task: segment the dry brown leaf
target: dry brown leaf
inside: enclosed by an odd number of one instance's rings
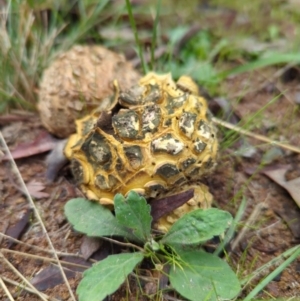
[[[11,226],[10,225],[5,234],[16,239],[19,239],[25,231],[26,230],[29,223],[32,212],[32,210],[31,209],[27,209],[17,223]],[[11,248],[14,244],[14,241],[13,241],[9,239],[7,248]]]
[[[35,155],[46,152],[53,149],[56,143],[55,144],[56,139],[53,138],[48,132],[44,131],[39,135],[38,135],[36,139],[27,143],[22,143],[17,146],[11,153],[14,159],[18,159]],[[3,160],[7,160],[10,158],[6,155],[1,159]]]
[[[45,189],[45,185],[43,183],[39,182],[34,179],[32,180],[26,184],[28,190],[30,195],[35,198],[37,199],[49,197],[49,194],[41,191]]]
[[[38,273],[35,277],[30,280],[31,284],[40,291],[44,291],[47,289],[52,288],[57,285],[60,284],[64,283],[59,267],[52,265],[50,265]],[[72,278],[76,276],[76,272],[66,268],[64,268],[64,271],[68,279]]]
[[[83,239],[82,243],[80,247],[80,248],[82,255],[86,261],[94,252],[95,252],[99,249],[101,245],[101,241],[99,238],[93,237],[84,236]]]
[[[153,222],[155,222],[160,218],[165,215],[170,213],[177,208],[183,205],[184,204],[193,197],[194,193],[194,189],[191,189],[175,195],[168,196],[156,201],[151,203],[151,213],[153,220]]]
[[[297,204],[291,199],[287,199],[280,197],[272,199],[272,207],[275,213],[281,217],[285,222],[286,224],[290,229],[295,239],[298,240],[300,239],[300,210]]]
[[[286,172],[289,170],[289,166],[279,166],[275,167],[274,167],[263,170],[262,173],[269,177],[271,179],[285,189],[286,189],[291,196],[300,208],[300,177],[289,181],[286,181],[285,176]]]

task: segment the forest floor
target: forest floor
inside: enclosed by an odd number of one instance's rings
[[[228,76],[220,84],[220,89],[211,96],[207,96],[211,111],[232,124],[237,128],[241,126],[254,135],[240,134],[217,124],[220,143],[218,165],[214,171],[202,179],[214,197],[213,206],[229,211],[234,217],[238,210],[242,200],[246,201],[245,211],[236,229],[236,234],[227,249],[229,264],[241,279],[300,243],[300,71],[296,64],[289,67],[278,65]],[[48,235],[64,267],[69,284],[74,293],[84,270],[94,262],[120,251],[120,247],[95,239],[89,239],[73,230],[64,214],[64,206],[68,200],[83,195],[75,185],[68,165],[63,169],[56,180],[50,184],[45,178],[47,152],[53,148],[57,140],[46,131],[37,112],[12,108],[0,115],[0,127],[2,135],[15,160],[16,166],[9,157],[3,141],[0,141],[0,236],[1,252],[0,273],[3,281],[15,300],[71,300],[69,289],[62,278],[43,228],[33,211],[33,205],[26,196],[20,177],[24,181],[38,211]],[[269,299],[283,298],[291,300],[300,296],[300,260],[297,259],[272,280],[256,298]],[[107,300],[148,300],[153,292],[157,272],[145,268],[143,272],[145,276],[139,285],[133,277]],[[240,301],[262,279],[279,265],[286,258],[282,258],[257,274],[254,280],[241,292]],[[162,293],[164,300],[183,300],[178,294]],[[9,300],[8,295],[0,285],[0,300]],[[45,295],[30,292],[28,280],[40,292]],[[228,11],[224,11],[223,20],[224,24],[228,24]],[[282,148],[271,141],[278,141],[288,146]],[[219,15],[209,19],[211,24],[215,24]],[[92,253],[87,261],[81,254]],[[270,142],[262,141],[258,135],[266,137]],[[280,29],[290,24],[280,23]],[[20,278],[15,269],[26,278]],[[21,289],[24,284],[28,289]]]

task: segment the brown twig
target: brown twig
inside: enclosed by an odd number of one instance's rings
[[[0,237],[3,237],[13,241],[13,242],[21,245],[24,246],[31,248],[38,251],[47,253],[53,255],[53,251],[51,250],[49,250],[36,246],[26,243],[23,242],[10,236],[0,232]],[[55,252],[60,256],[71,256],[80,258],[84,259],[84,257],[82,255],[70,253],[57,251]]]
[[[293,152],[300,153],[300,148],[274,140],[271,139],[262,135],[253,133],[247,130],[243,129],[242,128],[227,122],[219,119],[213,116],[212,120],[214,123],[235,131],[239,133],[256,139],[270,144],[273,145],[289,150]]]
[[[34,211],[36,217],[38,221],[42,228],[44,234],[50,247],[53,251],[53,254],[55,258],[61,272],[61,274],[67,287],[71,297],[73,301],[77,301],[63,269],[55,249],[49,236],[45,226],[39,213],[32,199],[23,179],[17,166],[5,141],[3,137],[1,130],[0,132],[0,141],[1,141],[8,156],[12,165],[12,167],[17,176],[18,176],[22,189],[26,195],[27,198],[29,202],[30,206]]]
[[[140,252],[144,252],[144,249],[138,246],[131,243],[125,243],[112,239],[108,237],[102,237],[102,239],[107,241],[115,243],[115,244],[127,247],[131,247],[136,249],[140,251]]]
[[[243,228],[239,233],[235,240],[234,241],[231,246],[231,252],[233,252],[240,242],[245,236],[249,230],[250,230],[253,225],[259,218],[264,210],[266,210],[268,207],[266,203],[267,202],[263,202],[261,203],[260,203],[256,206],[248,219],[245,224]]]
[[[51,258],[43,257],[44,256],[35,255],[18,251],[11,250],[7,249],[1,249],[2,252],[7,253],[18,255],[30,258],[41,260],[47,262],[56,263],[56,260]],[[60,260],[61,264],[77,267],[86,269],[90,267],[89,266],[78,264],[66,261]]]
[[[0,279],[0,284],[2,287],[5,293],[9,299],[10,301],[14,301],[14,299],[10,293],[1,276]]]
[[[31,293],[35,293],[35,291],[29,287],[26,286],[21,283],[19,283],[6,277],[2,276],[0,277],[7,283],[14,285]],[[61,301],[53,297],[51,297],[43,293],[40,293],[41,295],[45,297],[45,299],[46,299],[50,301]]]
[[[5,264],[10,267],[10,268],[17,276],[21,278],[23,282],[24,282],[32,289],[35,294],[39,296],[42,300],[47,301],[47,300],[32,284],[16,269],[5,257],[2,253],[1,251],[0,253],[0,257]]]

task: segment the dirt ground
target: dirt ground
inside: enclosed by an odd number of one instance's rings
[[[214,197],[214,206],[230,211],[235,216],[243,196],[247,201],[247,205],[235,237],[228,248],[231,265],[241,278],[299,243],[300,237],[300,211],[295,201],[286,190],[264,174],[265,170],[275,174],[279,167],[284,167],[286,180],[292,180],[300,177],[300,154],[289,150],[273,146],[252,138],[238,136],[235,142],[231,144],[221,143],[219,162],[215,171],[204,179]],[[44,149],[51,148],[53,141],[43,128],[36,113],[16,113],[0,117],[1,130],[10,150],[24,149],[24,145],[37,141],[41,149],[40,154],[16,159],[17,167],[33,198],[51,241],[61,260],[72,262],[65,270],[70,286],[74,293],[85,266],[90,265],[91,261],[85,261],[81,255],[84,247],[93,243],[85,240],[81,234],[75,232],[67,222],[63,210],[65,203],[74,196],[81,196],[81,192],[74,186],[68,167],[64,167],[55,183],[48,183],[45,178],[46,165],[45,160],[47,153],[42,153]],[[51,249],[41,226],[31,208],[31,204],[24,195],[22,186],[10,161],[4,159],[0,164],[0,238],[2,259],[0,263],[0,273],[4,279],[16,281],[19,285],[25,283],[15,272],[9,263],[28,280],[34,283],[37,288],[54,300],[71,300],[69,290],[62,280],[55,264],[46,259],[52,258]],[[246,120],[279,95],[278,99],[270,105],[252,122],[249,130],[267,137],[300,147],[300,109],[296,102],[300,89],[300,83],[298,79],[283,81],[279,78],[268,80],[268,75],[273,74],[275,70],[268,70],[263,74],[258,72],[252,75],[246,74],[228,79],[224,84],[224,90],[228,91],[227,101],[235,115]],[[300,297],[300,261],[296,260],[271,282],[258,297],[264,299],[283,297]],[[138,290],[135,281],[131,278],[124,288],[108,300],[150,300],[140,291],[137,298],[134,292]],[[15,300],[33,301],[44,299],[5,281],[8,288]],[[142,283],[142,287],[149,296],[155,284],[151,279],[155,276],[154,272],[144,269],[145,279]],[[115,247],[104,242],[92,257],[96,260],[103,258],[108,254],[116,251]],[[256,280],[241,293],[240,300],[264,276],[277,266],[273,266],[267,271],[257,276]],[[9,300],[4,290],[0,287],[0,300]],[[171,297],[166,295],[164,300],[182,300],[180,296]],[[224,129],[219,127],[220,140],[224,139]],[[134,298],[126,297],[129,288]],[[240,154],[241,147],[246,145],[246,151]],[[18,240],[8,240],[6,235],[11,236]],[[7,154],[2,144],[0,152]],[[260,169],[263,160],[268,163]]]

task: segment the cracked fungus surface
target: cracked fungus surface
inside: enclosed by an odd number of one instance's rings
[[[113,198],[116,193],[127,194],[130,190],[134,190],[148,198],[157,198],[194,188],[194,198],[167,217],[169,224],[191,209],[210,207],[211,197],[206,186],[198,182],[202,175],[210,171],[215,165],[218,147],[215,127],[211,122],[206,100],[198,95],[198,87],[190,78],[185,76],[174,82],[170,74],[160,75],[149,73],[130,89],[116,93],[116,104],[105,124],[101,121],[101,113],[94,113],[76,121],[77,133],[71,136],[65,149],[66,156],[71,160],[72,170],[77,182],[85,193],[88,198],[96,200],[103,204],[113,204]]]

